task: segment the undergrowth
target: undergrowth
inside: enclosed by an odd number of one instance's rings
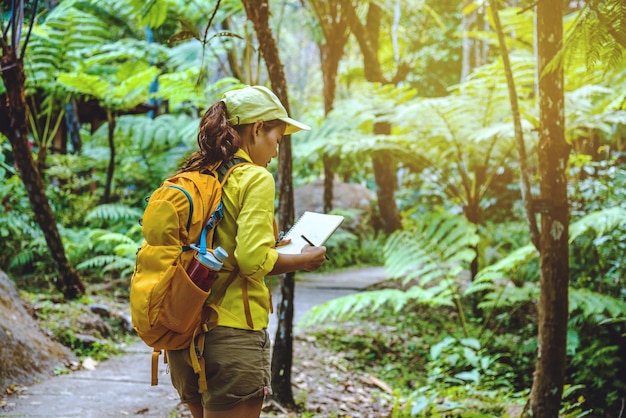
[[[60,300],[51,294],[38,294],[22,292],[22,296],[30,305],[39,324],[49,336],[71,350],[81,362],[88,358],[98,361],[106,360],[112,356],[121,353],[121,348],[135,340],[130,331],[130,325],[125,315],[121,304],[105,296],[85,296],[73,301]]]

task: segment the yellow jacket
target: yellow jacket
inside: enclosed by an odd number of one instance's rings
[[[223,190],[224,217],[215,230],[214,247],[221,246],[228,252],[229,256],[226,260],[217,280],[212,287],[214,293],[223,286],[237,264],[240,270],[238,277],[227,289],[223,299],[217,303],[217,319],[214,312],[209,322],[216,320],[218,325],[242,329],[251,329],[258,330],[267,328],[271,309],[271,295],[264,278],[273,268],[279,256],[275,249],[274,214],[275,185],[273,176],[263,167],[250,164],[238,167],[232,172]],[[252,328],[246,318],[244,296],[247,291]],[[246,152],[240,149],[234,156],[252,161]]]

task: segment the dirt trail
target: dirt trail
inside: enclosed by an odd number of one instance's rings
[[[179,398],[170,383],[166,368],[160,361],[159,370],[159,386],[150,386],[150,349],[142,343],[138,343],[124,350],[124,354],[101,363],[93,370],[83,370],[51,378],[29,387],[23,393],[13,395],[6,400],[6,404],[0,410],[0,417],[115,417],[132,416],[155,417],[174,417]],[[370,285],[384,280],[384,269],[380,267],[370,267],[323,274],[301,273],[297,275],[294,310],[294,324],[298,321],[307,310],[316,305],[332,299],[359,291]],[[276,314],[270,318],[269,332],[273,339],[276,328]],[[274,289],[275,296],[274,303],[278,301],[278,289]]]

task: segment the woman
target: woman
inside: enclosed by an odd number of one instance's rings
[[[190,362],[188,349],[167,352],[172,381],[183,402],[187,404],[194,417],[260,417],[264,396],[270,392],[270,355],[267,328],[271,306],[271,294],[264,281],[264,277],[300,270],[314,271],[321,266],[325,259],[326,247],[305,246],[300,254],[279,254],[274,247],[276,242],[274,215],[274,180],[266,167],[277,154],[277,148],[283,136],[310,127],[288,117],[286,110],[275,95],[264,86],[248,86],[241,89],[227,92],[220,101],[210,107],[201,120],[198,138],[199,149],[184,162],[180,171],[192,171],[215,166],[223,161],[238,158],[253,163],[235,167],[223,189],[224,217],[216,230],[214,244],[223,247],[229,255],[212,289],[221,289],[235,268],[239,269],[234,280],[216,302],[217,310],[209,322],[216,321],[217,326],[205,334],[204,355],[208,392],[199,393],[198,379]]]

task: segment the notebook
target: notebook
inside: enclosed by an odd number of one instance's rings
[[[291,243],[284,246],[276,247],[278,252],[284,254],[299,254],[304,246],[309,245],[302,236],[306,237],[312,243],[316,246],[322,246],[337,229],[343,221],[344,217],[340,215],[333,215],[309,211],[305,211],[302,215],[285,235],[283,239],[292,239]]]

